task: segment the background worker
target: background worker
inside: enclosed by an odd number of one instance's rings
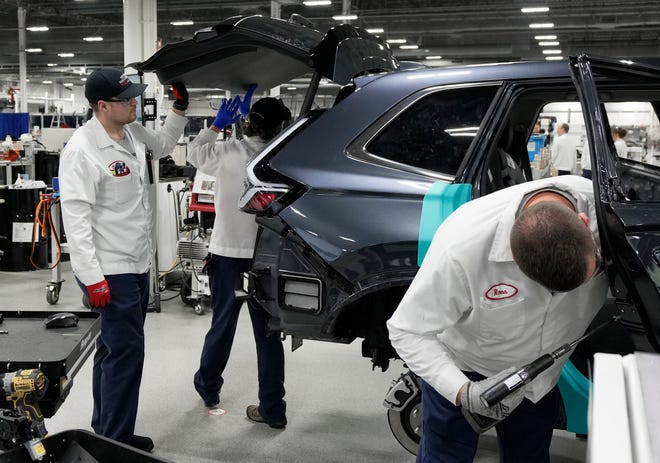
[[[559,125],[557,132],[557,136],[553,142],[551,150],[551,167],[557,170],[557,175],[571,175],[575,169],[577,160],[577,144],[573,137],[568,135],[569,130],[569,126],[566,122]]]
[[[240,97],[224,100],[210,129],[203,129],[188,147],[188,161],[202,172],[216,177],[214,192],[215,219],[209,245],[210,258],[207,263],[213,314],[210,328],[205,338],[198,371],[194,374],[194,386],[207,407],[214,408],[220,404],[220,392],[224,382],[223,373],[230,355],[242,301],[235,298],[235,290],[243,272],[251,270],[255,241],[258,228],[253,216],[238,210],[239,197],[243,191],[247,165],[281,129],[284,122],[291,119],[291,112],[276,98],[260,98],[249,111],[254,84],[241,102]],[[247,406],[247,417],[253,421],[265,423],[271,427],[281,429],[287,425],[284,380],[284,352],[279,333],[267,331],[267,312],[248,300],[248,307],[256,343],[258,366],[259,404]],[[248,119],[243,140],[232,139],[216,143],[219,131],[240,118],[239,109]]]
[[[436,233],[419,271],[396,311],[387,323],[392,344],[404,362],[422,381],[423,434],[417,458],[418,462],[458,462],[473,461],[479,437],[462,415],[461,406],[473,414],[502,419],[496,427],[501,462],[549,462],[549,449],[554,425],[560,409],[561,398],[556,384],[565,360],[558,361],[534,380],[505,399],[501,406],[485,407],[479,399],[479,394],[502,379],[500,373],[514,367],[520,367],[582,335],[604,302],[608,285],[604,272],[600,271],[600,256],[591,182],[577,175],[546,178],[513,186],[466,203],[445,220]]]
[[[627,133],[625,129],[618,127],[611,127],[611,134],[618,157],[624,158],[628,158],[628,150],[627,145],[624,139]]]
[[[149,186],[153,181],[149,164],[151,156],[155,159],[170,154],[188,121],[184,114],[188,104],[187,93],[182,83],[174,86],[177,99],[161,130],[156,132],[136,122],[136,97],[144,92],[146,85],[131,82],[119,69],[103,68],[93,72],[86,80],[85,93],[95,116],[75,131],[61,154],[59,168],[62,218],[68,242],[72,269],[81,288],[88,298],[92,308],[101,314],[101,332],[97,341],[93,371],[93,407],[92,427],[96,433],[148,451],[154,448],[151,438],[134,434],[144,357],[144,324],[149,298],[149,271],[152,253],[151,248],[152,211],[149,199]]]
[[[592,178],[591,162],[590,151],[588,141],[585,141],[582,150],[581,158],[581,162],[582,176],[587,179],[591,180]]]

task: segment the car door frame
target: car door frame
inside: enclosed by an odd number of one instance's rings
[[[653,281],[652,273],[660,274],[660,201],[630,201],[622,189],[616,168],[616,159],[611,149],[607,132],[609,125],[606,112],[598,94],[594,71],[600,76],[623,80],[640,80],[656,82],[660,88],[660,69],[641,65],[626,65],[614,60],[581,54],[569,58],[571,76],[576,87],[582,107],[590,149],[596,213],[602,251],[613,294],[620,303],[622,322],[635,328],[641,320],[650,350],[660,351],[660,284]]]

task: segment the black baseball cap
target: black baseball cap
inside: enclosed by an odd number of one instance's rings
[[[146,88],[148,84],[132,83],[129,79],[121,70],[113,68],[101,68],[93,72],[88,76],[85,87],[85,96],[92,105],[101,100],[107,101],[113,98],[133,98],[142,94]]]
[[[271,97],[266,97],[257,101],[252,107],[250,111],[250,119],[255,116],[260,117],[263,122],[267,125],[277,125],[290,120],[292,117],[290,110],[285,106],[281,100]]]

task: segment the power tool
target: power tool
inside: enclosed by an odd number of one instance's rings
[[[23,369],[12,372],[0,373],[0,383],[5,394],[6,401],[12,404],[13,410],[2,410],[0,417],[0,429],[4,430],[0,438],[7,449],[21,444],[25,445],[33,459],[40,459],[46,454],[40,440],[47,435],[43,415],[38,405],[38,401],[44,397],[48,386],[48,379],[43,372],[38,369]]]
[[[607,321],[591,330],[573,342],[565,344],[552,352],[541,356],[532,362],[525,365],[514,373],[485,391],[481,394],[480,399],[485,406],[490,407],[497,404],[510,394],[530,382],[541,373],[551,367],[557,359],[572,351],[575,346],[598,331],[607,326],[620,319],[620,316],[613,316]],[[464,415],[475,431],[479,432],[483,432],[489,429],[499,421],[489,417],[477,415],[464,411]]]

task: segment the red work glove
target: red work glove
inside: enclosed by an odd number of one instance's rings
[[[172,82],[171,87],[172,93],[175,100],[173,104],[173,108],[179,110],[183,111],[187,110],[189,103],[189,96],[186,88],[184,82]]]
[[[90,285],[86,286],[89,298],[90,306],[94,308],[103,308],[111,302],[110,290],[107,282],[105,279],[100,282]]]

